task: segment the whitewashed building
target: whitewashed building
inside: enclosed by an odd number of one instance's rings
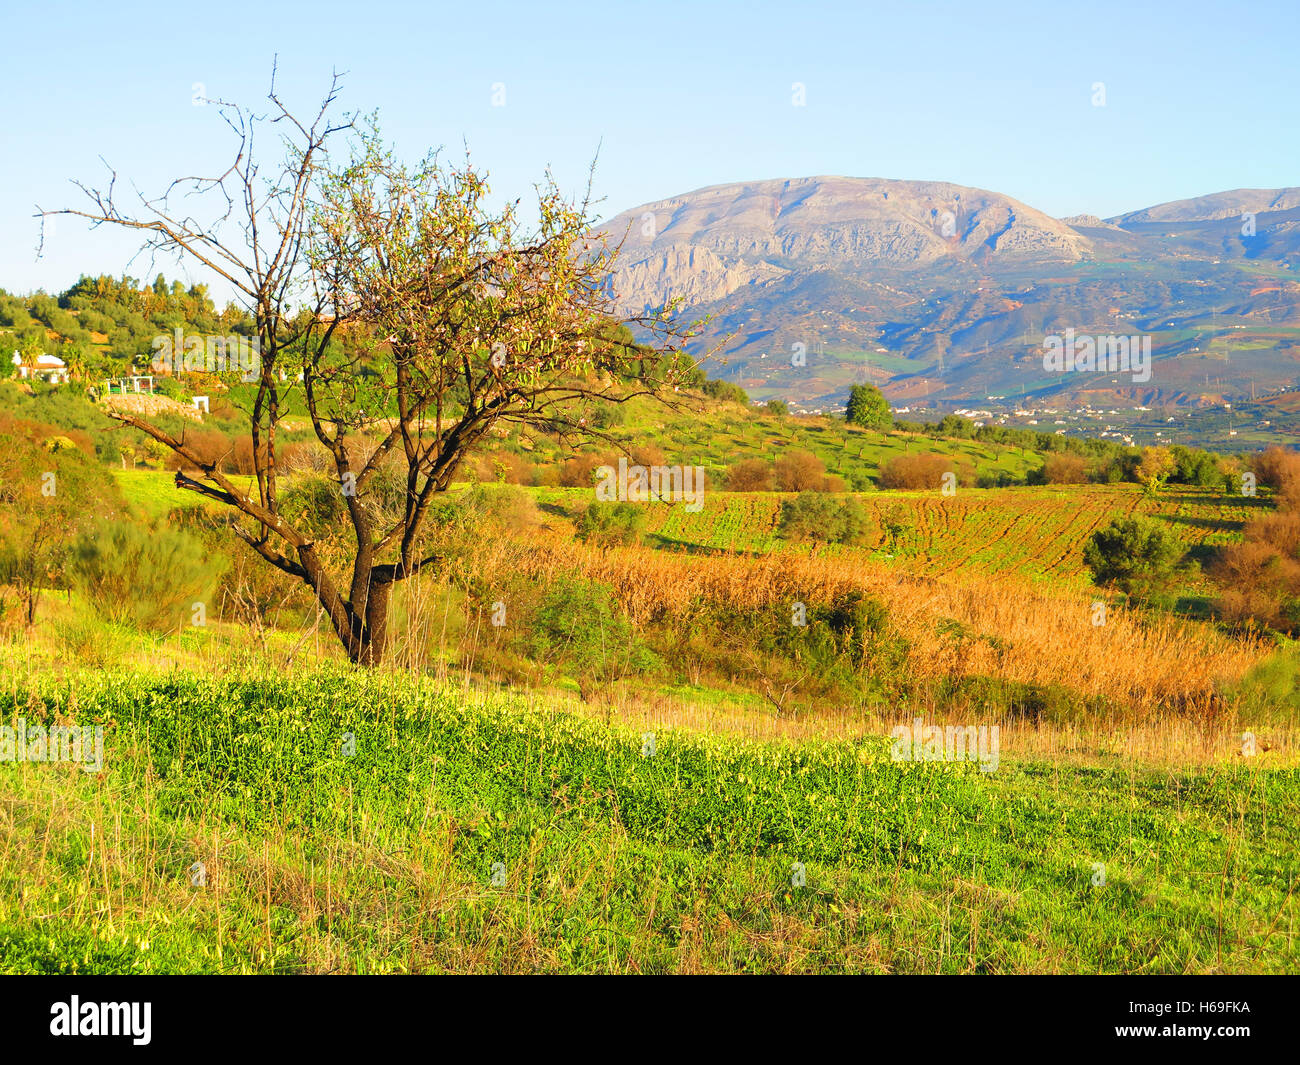
[[[19,379],[39,379],[51,384],[60,384],[67,383],[69,379],[69,371],[64,361],[55,356],[43,353],[37,356],[35,367],[24,363],[19,353],[15,350],[11,359],[16,369],[16,374]]]

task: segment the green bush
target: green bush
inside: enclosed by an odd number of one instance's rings
[[[655,655],[646,647],[626,616],[620,611],[612,589],[600,582],[571,578],[561,578],[548,588],[532,614],[528,628],[529,651],[537,660],[560,668],[576,677],[605,681],[615,680],[628,675],[646,672],[659,664]]]
[[[622,404],[604,402],[597,404],[593,409],[589,420],[591,425],[600,429],[607,429],[622,426],[626,420],[626,411]]]
[[[720,380],[710,379],[703,384],[702,391],[711,398],[724,402],[731,402],[744,406],[749,406],[749,396],[741,387],[733,383]]]
[[[1293,725],[1300,720],[1300,649],[1294,643],[1286,642],[1270,656],[1255,664],[1237,682],[1226,682],[1222,685],[1223,695],[1237,703],[1239,713],[1244,724],[1248,727],[1254,724],[1279,721]]]
[[[73,547],[68,576],[74,588],[90,602],[102,618],[118,624],[130,625],[146,631],[169,632],[191,623],[193,604],[203,602],[207,613],[212,613],[212,594],[225,566],[224,558],[211,555],[198,537],[162,524],[152,527],[130,522],[112,522],[78,538]]]
[[[779,535],[788,540],[852,544],[862,543],[870,534],[871,522],[861,502],[851,496],[839,499],[830,494],[813,491],[806,491],[783,503]]]
[[[576,534],[581,540],[603,546],[637,543],[648,518],[644,505],[628,502],[598,503],[591,504],[577,515],[575,522]]]
[[[160,376],[155,378],[155,391],[166,398],[179,402],[184,402],[188,400],[187,390],[176,378],[168,376]]]
[[[881,704],[896,700],[912,689],[915,679],[908,667],[910,646],[891,621],[887,607],[880,599],[860,591],[849,591],[830,600],[819,600],[812,590],[791,592],[790,611],[773,614],[720,606],[704,607],[699,630],[712,635],[717,648],[712,651],[714,664],[729,676],[761,674],[754,679],[799,679],[799,692],[804,695]],[[726,634],[720,644],[715,634]]]
[[[1117,588],[1131,596],[1149,599],[1167,587],[1184,552],[1181,543],[1171,534],[1154,522],[1145,519],[1125,518],[1115,520],[1107,528],[1096,531],[1084,546],[1083,557],[1097,585]]]

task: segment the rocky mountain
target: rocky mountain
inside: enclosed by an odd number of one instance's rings
[[[1090,241],[1067,225],[1010,198],[982,190],[942,183],[832,177],[818,177],[716,186],[638,207],[613,219],[606,228],[614,238],[626,238],[618,288],[628,305],[655,305],[667,295],[698,302],[719,299],[746,285],[770,283],[807,268],[826,268],[861,274],[879,267],[904,268],[953,263],[1077,261],[1090,253]]]
[[[712,316],[701,345],[717,349],[724,373],[760,398],[779,397],[809,409],[838,407],[856,381],[873,381],[897,403],[927,400],[936,403],[1051,396],[1078,403],[1095,394],[1109,403],[1195,405],[1293,384],[1300,368],[1300,188],[1231,191],[1161,205],[1104,220],[1089,214],[1059,220],[1002,194],[945,183],[838,177],[813,177],[714,186],[626,210],[603,226],[611,241],[623,244],[614,286],[624,309],[638,310],[681,298],[686,318]],[[1127,380],[1124,374],[1054,373],[1043,368],[1043,339],[1070,329],[1085,336],[1150,336],[1154,370],[1147,381]]]
[[[1227,218],[1239,218],[1244,211],[1254,213],[1283,211],[1300,206],[1300,188],[1273,189],[1240,189],[1166,203],[1112,218],[1109,221],[1121,227],[1135,223],[1150,222],[1170,222],[1209,221]]]

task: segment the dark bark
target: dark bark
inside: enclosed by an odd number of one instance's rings
[[[352,659],[359,664],[368,666],[381,663],[387,655],[389,641],[388,616],[393,586],[391,582],[378,582],[371,585],[367,601],[364,628],[357,658]]]

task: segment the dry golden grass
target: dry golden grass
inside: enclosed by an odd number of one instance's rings
[[[983,675],[1039,686],[1058,685],[1129,708],[1135,716],[1172,710],[1215,716],[1223,710],[1217,691],[1223,682],[1234,682],[1268,654],[1266,646],[1255,638],[1232,638],[1204,623],[1108,607],[1104,626],[1092,625],[1092,597],[1040,590],[1004,577],[928,578],[857,560],[848,569],[842,559],[775,554],[759,557],[671,554],[638,547],[600,550],[566,541],[483,540],[466,566],[482,581],[514,573],[544,582],[572,573],[610,585],[634,623],[688,618],[701,600],[772,616],[773,624],[788,624],[793,602],[826,603],[854,590],[876,595],[887,605],[891,621],[911,645],[911,667],[922,677]],[[957,620],[973,637],[958,641],[937,631],[940,621]]]
[[[1007,756],[1206,764],[1237,756],[1242,729],[1253,728],[1265,746],[1260,755],[1274,762],[1290,761],[1297,746],[1285,730],[1262,733],[1217,694],[1270,653],[1257,639],[1230,637],[1207,623],[1110,607],[1103,627],[1092,626],[1092,596],[990,576],[928,578],[860,560],[776,553],[761,557],[675,554],[639,547],[596,549],[565,538],[537,534],[481,537],[468,555],[453,556],[451,569],[403,586],[403,611],[394,632],[393,668],[433,672],[443,680],[536,685],[539,699],[569,701],[543,677],[506,672],[489,656],[476,656],[492,629],[447,590],[471,580],[486,590],[520,578],[543,585],[573,574],[608,584],[636,625],[672,628],[707,601],[789,625],[793,602],[825,603],[854,590],[878,596],[909,646],[907,673],[925,679],[986,677],[1098,697],[1119,710],[1109,721],[1033,722],[1002,719],[1002,744]],[[874,711],[821,705],[813,712],[778,713],[754,691],[712,675],[709,690],[661,689],[630,681],[571,701],[577,711],[617,718],[646,730],[677,728],[771,739],[847,738],[887,734],[889,727],[915,714],[942,724],[953,711],[919,696],[905,711],[878,705]],[[200,669],[219,675],[233,668],[302,668],[341,658],[341,651],[323,621],[298,633],[276,633],[268,645],[256,642],[240,627],[214,621],[201,645],[178,638],[138,642],[107,658],[143,670]],[[76,609],[52,599],[31,637],[9,645],[4,658],[16,676],[75,665],[55,623]],[[941,620],[956,620],[971,636],[959,641],[938,631]],[[682,685],[701,680],[683,675]]]
[[[907,713],[881,713],[820,708],[812,712],[780,715],[752,694],[737,690],[732,698],[707,692],[651,690],[633,682],[603,688],[588,700],[568,691],[540,687],[529,694],[531,705],[619,724],[656,735],[674,731],[731,736],[762,742],[843,741],[887,736],[895,724],[911,725],[913,716],[921,716],[925,724],[965,724],[965,717],[917,704]],[[1169,767],[1222,765],[1242,758],[1242,729],[1250,728],[1257,741],[1257,766],[1274,769],[1300,764],[1300,746],[1294,733],[1284,726],[1255,727],[1230,714],[1208,721],[1163,714],[1141,722],[1082,721],[1066,723],[993,718],[1000,728],[1000,758],[1011,761],[1048,761],[1058,764],[1126,764]],[[494,687],[467,687],[466,702],[490,696]]]

